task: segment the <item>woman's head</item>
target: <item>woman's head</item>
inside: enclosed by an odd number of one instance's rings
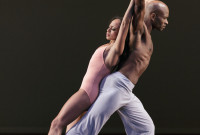
[[[118,34],[122,19],[120,18],[122,17],[115,17],[111,19],[109,26],[106,33],[106,39],[112,41],[116,40]]]

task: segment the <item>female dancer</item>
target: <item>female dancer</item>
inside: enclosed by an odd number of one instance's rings
[[[111,68],[115,65],[110,65],[105,61],[106,55],[111,47],[115,41],[118,34],[119,28],[121,23],[121,19],[114,19],[110,24],[110,25],[108,29],[107,28],[106,39],[110,41],[109,43],[101,46],[96,50],[90,60],[87,71],[84,77],[80,88],[75,94],[71,96],[67,102],[64,105],[57,116],[56,117],[52,122],[51,125],[48,135],[61,135],[63,128],[67,126],[68,124],[68,129],[76,123],[81,117],[82,116],[78,117],[80,115],[89,108],[96,98],[98,94],[99,88],[99,84],[103,77],[104,78],[108,73],[109,75]]]
[[[123,18],[122,22],[118,19],[114,19],[110,24],[108,29],[107,30],[106,38],[111,41],[110,42],[110,43],[102,46],[97,49],[93,55],[91,59],[86,73],[83,80],[82,84],[80,88],[65,104],[62,108],[61,110],[54,120],[52,121],[49,133],[48,135],[61,135],[64,127],[69,124],[79,116],[91,106],[91,105],[95,100],[98,94],[99,90],[99,86],[100,82],[105,76],[109,74],[111,70],[118,62],[119,58],[122,54],[124,49],[125,42],[129,27],[129,26],[131,19],[133,10],[134,0],[131,0],[127,10]]]

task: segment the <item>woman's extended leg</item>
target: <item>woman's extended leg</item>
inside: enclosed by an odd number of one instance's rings
[[[86,92],[82,89],[81,89],[78,91],[73,95],[70,98],[64,105],[59,113],[53,121],[52,121],[50,129],[48,135],[61,135],[64,128],[79,116],[91,106],[91,103],[89,98]]]

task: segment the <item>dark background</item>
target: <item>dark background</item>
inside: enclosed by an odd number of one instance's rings
[[[130,0],[53,0],[0,0],[0,133],[47,133],[51,122],[68,98],[79,89],[80,85],[88,64],[90,58],[97,47],[107,42],[105,38],[105,33],[110,19],[114,16],[118,15],[123,16]],[[169,24],[163,32],[154,31],[152,35],[154,43],[154,53],[149,67],[136,86],[133,91],[140,99],[148,112],[154,121],[156,128],[156,133],[200,133],[200,109],[199,105],[200,101],[199,81],[200,73],[200,50],[199,41],[200,21],[199,0],[163,0],[170,7],[170,13]],[[116,113],[107,124],[103,128],[102,133],[124,133],[123,125]]]

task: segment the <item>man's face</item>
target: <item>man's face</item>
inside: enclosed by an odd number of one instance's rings
[[[157,12],[153,25],[153,27],[159,30],[159,31],[163,31],[166,27],[168,24],[169,10],[168,8],[166,8],[162,9],[158,14]]]

